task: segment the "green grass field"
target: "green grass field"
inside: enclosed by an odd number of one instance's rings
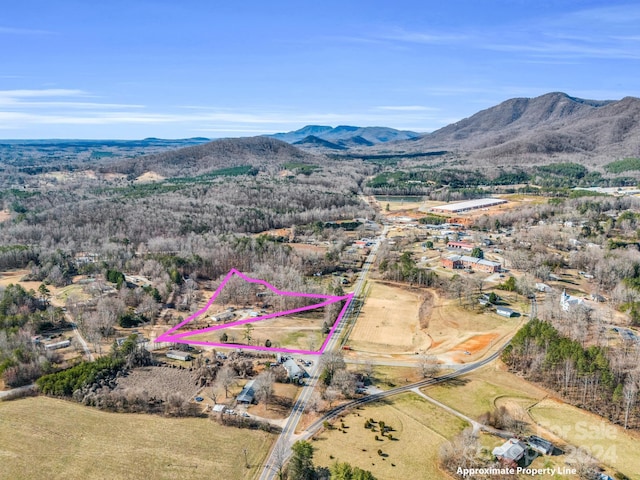
[[[334,429],[322,432],[312,443],[316,449],[314,460],[315,465],[330,466],[334,461],[348,462],[355,466],[371,471],[378,480],[393,480],[407,478],[422,478],[436,480],[451,478],[438,469],[438,458],[440,446],[467,426],[465,422],[445,412],[414,394],[404,394],[386,402],[376,403],[351,412],[344,417],[345,433],[339,431],[340,421],[334,422]],[[392,433],[394,441],[363,427],[367,418],[373,418],[376,422],[381,420],[394,429]],[[377,454],[378,449],[389,456],[383,457]],[[375,440],[376,433],[382,440]]]
[[[472,418],[477,418],[485,412],[493,410],[497,402],[504,398],[511,399],[524,406],[532,405],[544,396],[545,392],[521,378],[490,365],[475,372],[450,381],[423,389],[426,394]]]
[[[622,428],[614,425],[598,416],[572,406],[556,401],[545,399],[530,410],[531,417],[539,424],[571,444],[584,449],[606,465],[610,466],[634,479],[640,479],[640,457],[637,450],[640,445],[640,433],[627,431]],[[581,452],[566,452],[580,458]]]
[[[75,403],[40,396],[7,402],[0,402],[0,479],[14,480],[46,478],[51,479],[146,479],[150,480],[175,479],[248,479],[256,476],[275,437],[264,432],[222,426],[207,419],[195,418],[173,419],[141,414],[120,414],[104,412]],[[251,468],[245,467],[244,448]]]

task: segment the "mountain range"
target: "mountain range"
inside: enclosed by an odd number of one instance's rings
[[[330,160],[323,154],[332,153],[333,159],[366,158],[397,156],[419,159],[430,152],[449,152],[451,161],[460,165],[513,167],[567,161],[577,162],[589,166],[596,166],[627,157],[640,157],[640,98],[626,97],[620,100],[590,100],[573,97],[558,91],[533,98],[513,98],[428,134],[420,135],[416,133],[381,127],[326,126],[310,125],[293,132],[257,137],[224,139],[149,155],[113,162],[107,169],[137,175],[151,170],[166,176],[179,176],[244,165],[276,169],[288,162],[322,164]]]
[[[364,147],[392,141],[407,140],[419,137],[419,133],[385,127],[362,127],[342,125],[337,127],[314,125],[308,125],[298,130],[285,133],[279,133],[268,136],[288,143],[305,147],[317,147],[336,150],[344,150],[353,147]]]
[[[513,98],[412,141],[397,142],[385,145],[385,152],[391,148],[397,152],[420,152],[442,149],[458,152],[471,159],[487,161],[494,164],[507,162],[516,163],[536,162],[542,163],[558,159],[600,164],[622,157],[640,156],[640,98],[626,97],[618,101],[580,99],[557,91],[533,98]]]

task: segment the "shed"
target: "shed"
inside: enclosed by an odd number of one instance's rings
[[[509,308],[501,306],[497,306],[499,307],[496,307],[496,312],[497,314],[505,317],[510,318],[516,315],[515,311]]]
[[[193,358],[192,357],[188,352],[179,351],[175,350],[170,350],[166,353],[166,357],[169,358],[182,361],[189,361]]]
[[[215,404],[212,409],[213,412],[222,413],[227,409],[226,405],[222,404]]]
[[[517,439],[515,438],[511,438],[502,445],[493,449],[492,454],[503,463],[512,466],[516,466],[517,462],[524,457],[526,449],[526,445]]]
[[[245,385],[240,393],[236,399],[238,403],[246,404],[250,404],[254,402],[255,392],[253,386],[255,380],[249,380]]]

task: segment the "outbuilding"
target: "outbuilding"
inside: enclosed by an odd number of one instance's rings
[[[234,318],[235,314],[230,311],[226,311],[228,312],[224,312],[211,316],[210,319],[215,322],[225,322]]]
[[[530,448],[544,455],[551,455],[554,450],[554,445],[546,439],[533,435],[526,440]]]
[[[505,317],[510,318],[516,315],[517,312],[509,308],[501,306],[497,306],[499,307],[496,307],[496,312],[497,314]]]
[[[53,350],[65,348],[69,347],[71,344],[70,340],[63,340],[65,341],[60,341],[58,342],[45,345],[45,349],[48,350]]]
[[[182,361],[190,361],[193,357],[187,352],[180,351],[176,350],[170,350],[166,353],[166,357],[169,358]]]

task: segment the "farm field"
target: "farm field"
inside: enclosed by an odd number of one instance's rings
[[[603,463],[616,469],[633,479],[640,479],[640,458],[637,452],[640,439],[638,432],[631,432],[610,423],[598,416],[572,406],[553,399],[545,399],[530,409],[531,418],[543,428],[550,431],[570,444],[578,446],[595,457]],[[584,453],[568,451],[573,454],[577,461],[584,457]]]
[[[2,460],[1,479],[17,480],[39,478],[47,471],[47,478],[74,479],[195,479],[227,478],[231,479],[254,478],[266,456],[274,437],[262,431],[225,427],[206,419],[196,418],[173,419],[141,414],[120,414],[104,412],[74,403],[40,396],[0,403],[0,456]],[[246,448],[250,469],[245,467],[243,448]]]
[[[371,285],[371,289],[349,338],[349,344],[352,350],[385,354],[412,354],[420,350],[427,350],[431,344],[431,339],[420,327],[418,312],[422,299],[422,295],[419,291],[374,281]]]
[[[505,370],[501,363],[486,366],[470,374],[437,385],[426,387],[422,390],[431,397],[451,407],[472,418],[477,418],[484,413],[507,401],[526,407],[531,405],[545,397],[546,391]]]
[[[343,420],[346,427],[343,432],[339,430],[341,420],[335,421],[333,430],[326,430],[319,434],[312,442],[315,449],[314,461],[316,465],[328,466],[337,461],[347,461],[353,465],[371,471],[378,480],[395,480],[401,478],[416,478],[416,472],[420,472],[420,477],[437,480],[451,478],[438,468],[438,458],[440,446],[465,428],[466,423],[413,394],[406,394],[395,398],[391,401],[372,404],[346,414]],[[381,420],[394,429],[392,433],[394,440],[379,436],[382,440],[375,441],[376,433],[364,428],[364,421],[372,417],[376,422]],[[378,455],[378,449],[388,456],[384,457]]]

